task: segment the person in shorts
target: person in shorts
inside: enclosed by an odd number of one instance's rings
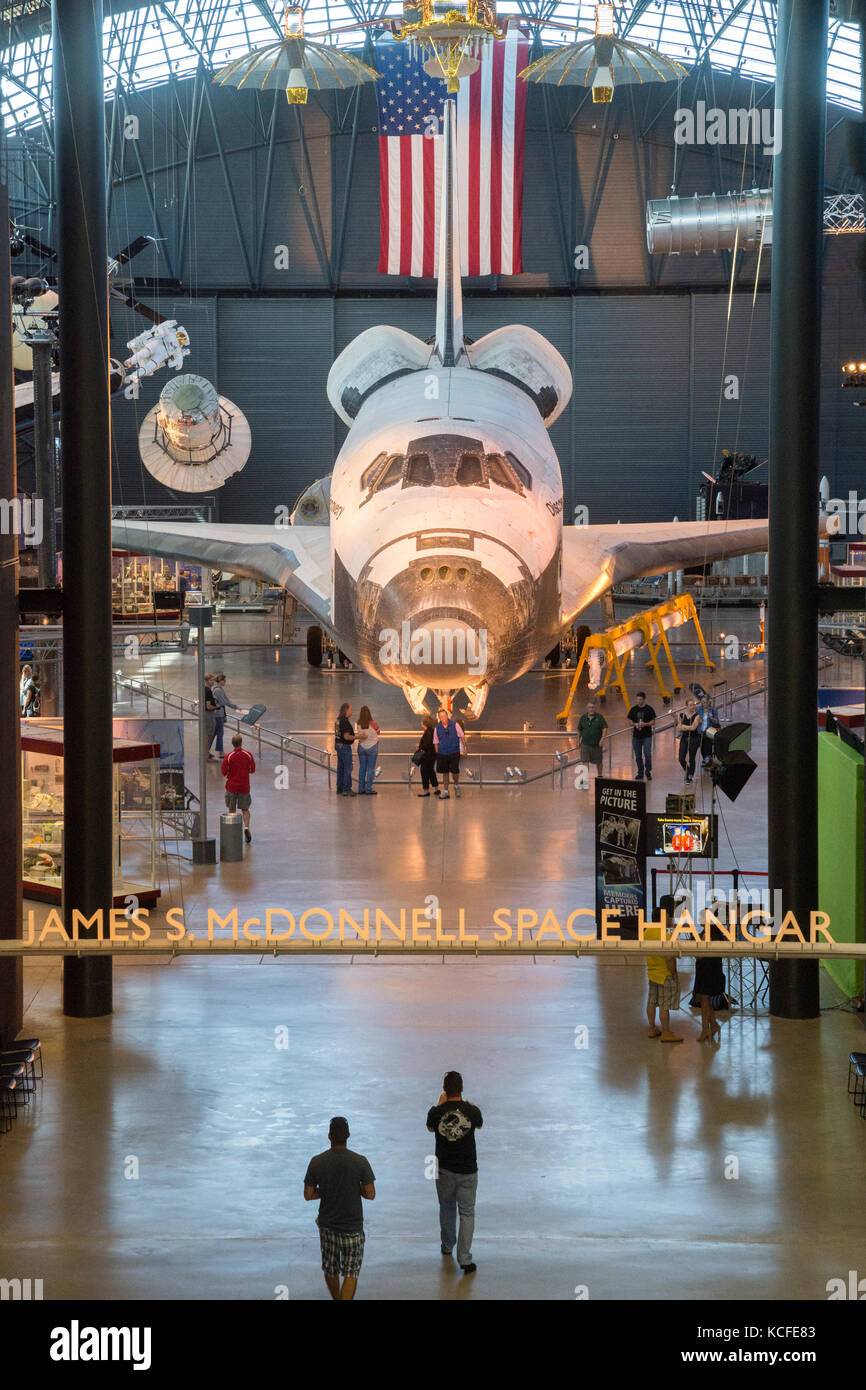
[[[251,798],[249,777],[256,772],[256,766],[253,756],[242,747],[243,741],[241,734],[237,734],[232,737],[232,751],[223,758],[221,770],[226,779],[225,802],[228,810],[233,813],[239,810],[242,815],[246,842],[251,844],[250,817]]]
[[[453,779],[455,799],[461,796],[459,782],[460,758],[465,749],[465,734],[462,726],[452,718],[448,710],[441,707],[437,713],[438,722],[434,730],[433,739],[437,755],[436,770],[442,776],[443,788],[440,799],[449,799],[449,778]]]
[[[362,1199],[375,1200],[375,1177],[366,1157],[347,1148],[350,1132],[347,1120],[340,1115],[331,1119],[328,1134],[330,1149],[310,1159],[304,1181],[304,1200],[320,1202],[317,1224],[319,1228],[323,1273],[331,1297],[336,1300],[350,1300],[354,1298],[363,1258],[365,1240]]]
[[[586,707],[585,713],[581,716],[577,727],[580,740],[580,757],[582,762],[594,764],[597,776],[602,764],[602,749],[605,735],[608,725],[602,714],[597,712],[595,703],[591,700]]]
[[[648,1036],[669,1043],[678,1043],[683,1041],[682,1037],[672,1032],[670,1024],[670,1013],[679,1008],[680,998],[676,959],[673,955],[654,956],[647,954],[648,993],[646,1011],[649,1024]],[[673,895],[664,895],[660,900],[660,907],[665,915],[665,920],[668,928],[673,925],[676,904]],[[658,926],[648,926],[644,934],[646,940],[661,940],[662,927]],[[656,1025],[656,1009],[658,1011],[661,1028]]]

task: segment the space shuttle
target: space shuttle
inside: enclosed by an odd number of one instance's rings
[[[458,230],[455,103],[444,101],[435,335],[428,343],[396,327],[372,326],[345,348],[330,369],[326,390],[332,407],[350,429],[330,475],[307,488],[287,525],[241,525],[114,521],[111,538],[115,548],[178,559],[275,583],[292,593],[351,660],[377,680],[401,687],[415,713],[426,712],[431,692],[440,704],[465,691],[468,716],[479,716],[492,686],[515,680],[546,656],[577,617],[618,582],[768,549],[768,521],[563,525],[563,483],[548,431],[569,404],[572,376],[562,355],[536,331],[524,326],[503,326],[472,343],[464,337]]]

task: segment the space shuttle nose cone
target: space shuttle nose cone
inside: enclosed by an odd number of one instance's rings
[[[407,669],[415,682],[437,688],[460,684],[467,680],[479,680],[486,675],[491,656],[490,635],[486,627],[447,617],[432,619],[423,615],[418,615],[406,623],[408,642],[401,643],[401,658],[408,657]]]

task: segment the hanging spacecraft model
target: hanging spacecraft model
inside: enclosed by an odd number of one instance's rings
[[[158,402],[145,417],[139,433],[139,449],[142,462],[152,476],[171,490],[186,492],[204,492],[223,486],[228,479],[241,471],[248,460],[251,448],[251,432],[246,417],[234,403],[217,393],[216,388],[204,377],[187,373],[171,379],[163,389]]]

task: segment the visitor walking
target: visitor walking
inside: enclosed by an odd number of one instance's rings
[[[436,1105],[430,1108],[427,1117],[427,1129],[435,1134],[436,1164],[436,1184],[440,1213],[440,1246],[443,1255],[450,1256],[456,1241],[458,1262],[465,1275],[475,1271],[471,1248],[474,1231],[478,1172],[475,1133],[484,1124],[481,1112],[476,1105],[462,1099],[463,1081],[459,1072],[449,1071],[444,1077],[442,1093]]]
[[[627,717],[633,726],[632,744],[637,770],[636,780],[652,780],[652,759],[654,724],[657,712],[647,703],[645,691],[638,691],[635,704],[628,712]]]
[[[582,762],[594,764],[597,777],[601,768],[605,733],[608,727],[607,722],[597,709],[594,701],[588,701],[584,714],[579,719],[577,728],[580,740],[580,757]]]
[[[232,752],[226,754],[223,760],[221,770],[226,779],[225,801],[228,811],[233,813],[239,810],[242,815],[246,843],[251,843],[250,817],[251,797],[249,777],[257,771],[253,755],[243,748],[243,740],[241,734],[235,734],[232,738]]]
[[[354,1298],[363,1258],[365,1240],[362,1199],[375,1200],[375,1176],[366,1157],[348,1149],[349,1125],[343,1116],[331,1118],[328,1134],[330,1148],[310,1159],[304,1181],[304,1200],[320,1202],[317,1220],[324,1278],[332,1299],[346,1301]]]

